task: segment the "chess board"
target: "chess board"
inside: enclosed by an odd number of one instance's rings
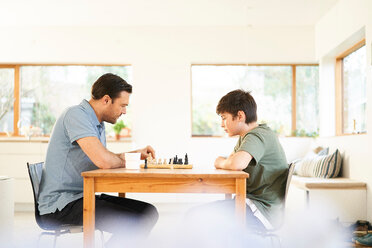
[[[192,169],[193,167],[193,165],[191,164],[158,164],[147,164],[147,168],[150,169]],[[145,164],[141,164],[140,167],[141,169],[145,168]]]

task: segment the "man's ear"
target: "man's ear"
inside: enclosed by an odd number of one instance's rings
[[[107,95],[105,95],[102,97],[102,101],[105,106],[107,104],[110,103],[111,99],[111,97]]]

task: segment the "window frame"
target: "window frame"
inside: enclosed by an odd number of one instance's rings
[[[133,66],[130,64],[95,64],[97,63],[91,64],[70,63],[56,64],[31,64],[24,63],[22,64],[0,64],[0,68],[7,68],[14,69],[14,109],[13,107],[14,115],[14,119],[13,132],[11,133],[11,137],[20,137],[19,129],[17,124],[20,118],[20,68],[23,66]],[[4,132],[0,132],[0,137],[5,136],[8,134]],[[50,137],[49,133],[48,135],[43,135],[43,137]]]
[[[344,106],[344,76],[343,78],[344,73],[343,62],[345,57],[346,57],[357,50],[366,45],[366,39],[364,38],[359,41],[343,52],[336,57],[335,72],[335,126],[335,132],[336,136],[358,135],[362,135],[367,133],[367,131],[359,133],[345,133],[344,130],[344,110],[343,112]]]
[[[297,63],[288,64],[282,63],[284,64],[191,64],[190,69],[190,89],[191,95],[190,93],[191,101],[190,99],[191,107],[190,105],[191,112],[190,110],[191,118],[191,129],[192,131],[193,120],[192,105],[193,107],[192,97],[193,99],[192,92],[192,66],[291,66],[292,70],[292,80],[291,105],[292,109],[291,118],[291,135],[286,137],[301,137],[292,135],[295,131],[297,127],[297,108],[296,103],[297,105],[296,97],[297,99],[296,92],[296,70],[297,66],[318,66],[319,69],[319,64],[309,63],[310,64],[301,63],[297,64]],[[221,137],[223,136],[213,135],[195,135],[191,133],[191,137],[193,138],[210,137]]]

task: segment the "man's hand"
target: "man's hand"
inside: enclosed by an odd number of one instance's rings
[[[150,146],[146,146],[145,148],[141,149],[139,149],[133,152],[137,152],[141,153],[141,160],[142,160],[146,159],[151,153],[152,158],[155,158],[155,153],[154,149]]]
[[[226,158],[224,157],[219,156],[215,161],[214,164],[215,168],[219,169],[223,169],[225,167],[223,166],[226,160]]]
[[[119,153],[121,154],[117,154],[119,158],[123,161],[124,165],[123,168],[126,168],[126,162],[125,157],[125,153]]]

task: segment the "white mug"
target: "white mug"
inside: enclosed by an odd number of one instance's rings
[[[140,167],[141,159],[140,161],[141,153],[125,153],[126,168],[129,169],[139,169]]]

